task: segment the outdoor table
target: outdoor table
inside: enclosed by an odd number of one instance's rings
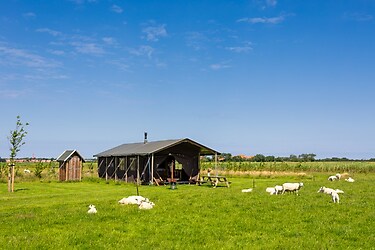
[[[230,187],[230,183],[225,176],[212,176],[204,175],[202,176],[201,177],[201,182],[203,183],[207,182],[211,182],[212,186],[213,185],[215,189],[219,183],[225,183],[228,188]]]

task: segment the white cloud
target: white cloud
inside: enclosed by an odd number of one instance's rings
[[[212,70],[219,70],[227,68],[231,68],[230,67],[227,63],[217,63],[215,64],[211,64],[210,67]]]
[[[97,44],[89,42],[90,43],[80,42],[72,42],[71,44],[75,49],[78,52],[82,54],[86,54],[95,55],[95,56],[104,54],[105,52],[102,48],[97,45]]]
[[[266,0],[266,5],[271,7],[275,7],[277,4],[277,0]]]
[[[24,18],[28,19],[32,19],[36,18],[36,14],[32,12],[26,12],[28,13],[24,13],[23,16]]]
[[[104,43],[106,43],[108,45],[112,45],[117,44],[117,42],[115,38],[111,37],[103,37],[102,39]]]
[[[48,28],[42,28],[38,29],[35,31],[43,33],[47,33],[53,36],[58,36],[62,35],[62,33],[58,31],[53,30]]]
[[[116,12],[114,13],[119,13],[119,14],[123,12],[123,9],[119,6],[114,4],[114,5],[111,6],[111,11]]]
[[[238,53],[245,53],[250,51],[254,49],[251,47],[251,43],[247,43],[246,45],[242,46],[226,47],[227,50],[232,51]]]
[[[286,19],[285,18],[284,16],[280,16],[276,17],[272,17],[270,18],[264,17],[246,18],[243,18],[236,21],[239,22],[245,22],[253,24],[259,24],[257,23],[268,24],[277,24],[282,22]]]
[[[365,13],[362,13],[354,12],[352,13],[346,13],[344,14],[344,18],[350,20],[361,22],[367,21],[371,21],[373,18],[373,16],[369,14]]]
[[[32,68],[36,68],[40,69],[45,68],[52,68],[60,66],[58,65],[60,64],[55,61],[51,60],[25,50],[9,47],[5,45],[0,45],[0,58],[2,62],[0,64],[12,66],[18,66],[20,65]]]
[[[159,25],[154,25],[156,24],[149,26],[142,29],[142,32],[146,34],[146,40],[151,41],[158,41],[160,37],[165,37],[167,36],[167,32],[165,26],[165,24]]]
[[[186,42],[188,47],[192,47],[195,50],[200,50],[204,48],[206,43],[210,41],[209,40],[203,33],[199,32],[189,32],[187,33],[186,34]]]
[[[143,45],[141,46],[140,46],[136,49],[129,49],[129,53],[130,53],[134,55],[141,56],[147,55],[149,59],[150,58],[151,58],[154,51],[154,48],[150,47],[152,46]]]

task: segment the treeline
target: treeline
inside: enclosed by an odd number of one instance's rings
[[[311,153],[307,154],[293,155],[293,154],[288,157],[266,156],[262,154],[258,154],[252,157],[246,157],[239,155],[233,156],[229,153],[223,153],[218,157],[219,161],[224,162],[313,162],[317,161],[326,162],[339,162],[360,161],[364,161],[375,162],[375,158],[358,160],[356,159],[351,159],[344,157],[342,158],[336,157],[320,159],[316,159],[316,154]],[[206,157],[202,160],[209,162],[215,160],[211,157]]]

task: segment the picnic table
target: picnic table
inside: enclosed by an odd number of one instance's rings
[[[201,178],[200,183],[204,183],[209,182],[216,188],[220,182],[221,183],[226,184],[226,185],[229,189],[231,183],[225,176],[221,176],[213,175],[215,176],[207,175],[202,175]]]

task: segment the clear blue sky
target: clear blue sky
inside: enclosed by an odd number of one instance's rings
[[[178,0],[152,1],[81,0],[39,1],[3,0],[0,4],[0,157],[9,157],[8,133],[15,127],[17,114],[25,122],[29,122],[27,138],[18,156],[56,157],[66,149],[77,149],[86,158],[120,144],[143,141],[143,131],[148,131],[150,141],[168,139],[189,138],[222,152],[234,154],[289,156],[290,154],[315,153],[318,158],[333,157],[346,157],[360,159],[375,158],[375,0],[318,0],[310,1],[290,0],[182,1]]]

